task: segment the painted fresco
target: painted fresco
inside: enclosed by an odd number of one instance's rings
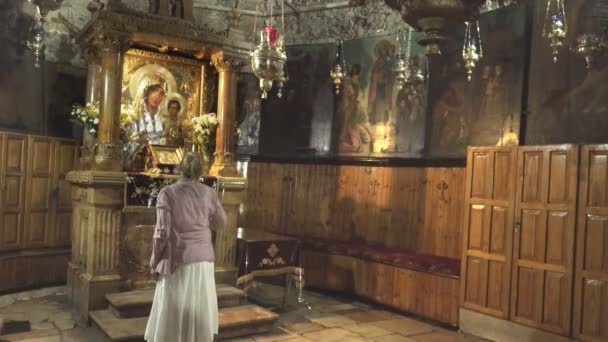
[[[424,86],[412,91],[406,88],[399,90],[395,82],[394,65],[394,57],[399,48],[393,35],[346,41],[343,46],[347,65],[347,75],[341,92],[337,99],[336,118],[337,154],[359,156],[422,156],[424,141],[426,90]],[[413,43],[412,62],[422,67],[426,74],[426,63],[418,55],[422,53],[421,48]]]
[[[329,153],[331,148],[331,136],[334,104],[334,100],[329,72],[335,51],[335,44],[319,44],[303,46],[287,46],[289,80],[285,86],[282,97],[277,97],[277,87],[276,83],[266,100],[262,100],[262,112],[260,134],[260,154],[269,155],[287,155],[292,156],[298,154],[312,155]]]
[[[253,74],[247,73],[243,73],[238,86],[237,97],[237,109],[238,107],[237,118],[238,133],[237,142],[237,154],[244,156],[253,155],[258,153],[259,143],[260,121],[261,111],[261,105],[260,92],[258,86],[258,80]]]
[[[532,48],[530,74],[530,87],[528,105],[529,110],[526,131],[526,144],[544,144],[567,143],[606,143],[608,139],[608,70],[608,55],[599,56],[591,68],[587,70],[584,58],[575,54],[574,50],[566,47],[574,47],[577,35],[593,32],[600,34],[608,29],[608,23],[605,18],[608,11],[608,2],[600,0],[565,0],[567,24],[569,30],[565,47],[559,51],[557,63],[552,62],[551,50],[546,39],[542,37],[542,28],[545,12],[544,3],[536,3],[534,28],[532,36]]]
[[[468,82],[462,61],[462,46],[464,26],[460,26],[455,32],[451,45],[444,50],[444,55],[433,60],[429,95],[431,99],[429,103],[431,116],[428,144],[429,155],[435,157],[465,157],[467,145],[511,145],[519,143],[519,126],[523,95],[527,44],[526,6],[521,5],[508,7],[487,13],[481,16],[479,21],[484,55],[474,71],[472,80]]]

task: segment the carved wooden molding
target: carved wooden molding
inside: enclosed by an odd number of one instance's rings
[[[244,65],[244,61],[237,59],[221,57],[213,57],[211,63],[211,65],[216,68],[220,72],[233,72],[238,73]]]
[[[97,152],[96,157],[103,159],[110,160],[122,160],[123,146],[119,144],[103,143],[99,143],[97,146]]]

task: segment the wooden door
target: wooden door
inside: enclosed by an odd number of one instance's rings
[[[53,183],[52,191],[51,195],[52,199],[52,244],[56,246],[69,246],[71,242],[71,220],[72,208],[71,187],[70,183],[65,179],[68,172],[75,169],[77,157],[77,147],[74,141],[67,141],[59,140],[54,143],[54,152]]]
[[[573,334],[576,338],[586,341],[608,341],[608,144],[604,145],[582,145],[579,178],[579,194],[577,232],[577,248],[575,282]]]
[[[16,250],[21,248],[22,239],[25,185],[27,136],[22,135],[6,133],[0,135],[0,251]]]
[[[515,186],[517,147],[469,147],[467,155],[467,166],[462,257],[461,286],[461,302],[463,307],[501,318],[509,318],[509,298],[513,217]]]
[[[51,203],[53,176],[53,162],[54,158],[53,149],[53,142],[50,138],[34,136],[30,136],[29,150],[26,200],[25,213],[24,246],[29,248],[34,247],[43,247],[48,246],[51,242],[52,237],[51,226],[51,216],[52,212]]]
[[[516,322],[564,335],[569,335],[570,331],[573,269],[573,255],[575,231],[575,218],[577,190],[578,146],[570,145],[558,145],[554,146],[538,146],[520,147],[518,153],[518,182],[515,215],[515,229],[513,255],[513,267],[511,297],[511,319]]]

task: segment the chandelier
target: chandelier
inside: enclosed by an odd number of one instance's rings
[[[543,26],[543,31],[542,35],[548,39],[552,52],[554,63],[557,62],[559,51],[563,46],[567,33],[567,26],[564,5],[564,0],[547,0],[547,5],[545,17],[545,22]]]
[[[330,71],[330,76],[333,82],[335,90],[335,94],[339,96],[342,82],[346,75],[346,65],[344,57],[343,46],[343,42],[344,41],[340,40],[337,48],[336,55],[332,69]]]
[[[483,57],[483,53],[479,25],[478,21],[473,22],[466,22],[465,36],[464,41],[462,53],[465,68],[467,72],[467,80],[471,82],[472,74],[477,62]],[[472,28],[473,25],[476,28]]]
[[[261,29],[260,34],[260,41],[256,43],[256,39],[258,12],[260,0],[257,1],[253,30],[254,34],[253,48],[250,54],[252,70],[259,80],[259,85],[262,92],[261,98],[266,99],[268,93],[272,88],[274,82],[277,81],[279,89],[278,97],[282,97],[282,89],[287,79],[287,74],[285,70],[287,59],[284,36],[285,31],[284,24],[284,1],[281,2],[281,32],[279,33],[273,26],[273,6],[274,0],[270,0],[270,11],[269,24]]]
[[[476,17],[479,13],[480,8],[487,0],[383,0],[387,5],[400,13],[403,20],[409,25],[415,29],[424,33],[417,41],[420,45],[425,47],[425,52],[427,56],[441,54],[440,44],[448,39],[443,33],[445,27],[448,22],[463,22]]]

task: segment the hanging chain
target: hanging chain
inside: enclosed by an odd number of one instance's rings
[[[479,57],[480,59],[483,58],[483,51],[481,38],[480,33],[480,27],[478,19],[476,22],[477,28],[477,38],[479,50]]]
[[[270,23],[269,27],[273,27],[273,14],[274,0],[270,0],[270,19],[269,23]]]
[[[283,36],[283,42],[285,45],[285,31],[284,14],[284,8],[285,0],[282,0],[281,9],[281,28],[282,32],[281,33]]]
[[[408,27],[407,31],[406,48],[406,54],[405,59],[406,57],[405,63],[406,69],[409,70],[410,61],[411,55],[411,46],[412,30]]]
[[[258,13],[259,7],[261,0],[257,0],[253,26],[253,35],[252,46],[251,50],[253,51],[255,49],[255,45],[257,33],[256,31],[257,29],[257,25]]]

